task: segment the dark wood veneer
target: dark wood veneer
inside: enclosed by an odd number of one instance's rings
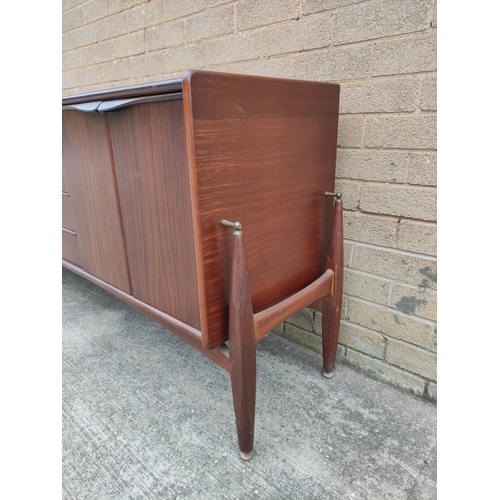
[[[309,304],[323,311],[323,366],[325,376],[330,377],[335,363],[342,298],[342,203],[325,197],[325,191],[334,191],[339,95],[339,85],[199,71],[190,71],[178,79],[63,98],[63,246],[63,265],[120,298],[190,344],[230,373],[239,445],[245,461],[252,457],[255,409],[256,377],[255,344],[275,326]]]
[[[200,330],[200,316],[198,300],[195,256],[186,145],[183,115],[183,102],[175,101],[142,104],[107,114],[109,120],[121,203],[126,242],[129,258],[133,295],[137,298]]]
[[[130,289],[123,237],[121,230],[111,159],[108,141],[105,116],[94,113],[84,113],[76,111],[64,111],[63,116],[62,138],[63,148],[63,167],[68,185],[68,192],[70,196],[75,224],[73,228],[77,233],[82,266],[87,272],[130,294]]]

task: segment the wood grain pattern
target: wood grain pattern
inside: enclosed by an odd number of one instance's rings
[[[200,317],[193,230],[182,100],[138,104],[122,110],[108,113],[118,184],[133,293],[134,297],[200,330]]]
[[[236,425],[240,450],[244,459],[249,460],[253,451],[256,392],[256,353],[253,314],[248,277],[247,264],[242,231],[233,231],[233,254],[231,260],[230,295],[229,314],[229,354],[231,379]]]
[[[327,375],[332,373],[335,365],[339,334],[342,304],[344,256],[343,253],[343,205],[341,201],[335,201],[333,209],[333,216],[326,262],[326,269],[332,270],[336,277],[334,285],[333,293],[323,299],[322,314],[322,344],[323,366],[324,371]]]
[[[78,245],[78,237],[63,230],[62,233],[62,258],[78,266],[81,266],[81,260],[80,253]]]
[[[70,196],[75,227],[69,229],[77,231],[81,265],[85,271],[130,294],[130,288],[124,244],[117,199],[113,168],[105,115],[75,111],[63,111],[62,156],[65,187]]]
[[[76,220],[75,211],[73,207],[74,203],[74,198],[69,195],[62,194],[62,227],[75,230],[77,226]]]
[[[184,76],[189,97],[185,96],[189,117],[187,134],[192,134],[194,153],[190,166],[197,184],[201,253],[198,257],[201,284],[206,300],[206,328],[202,330],[204,346],[211,348],[217,346],[227,338],[228,322],[228,289],[231,243],[220,224],[221,219],[239,220],[244,228],[253,309],[258,312],[307,286],[320,276],[325,259],[330,216],[323,192],[334,189],[338,117],[339,85],[213,73],[199,71]]]

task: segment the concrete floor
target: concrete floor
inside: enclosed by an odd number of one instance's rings
[[[436,499],[436,407],[339,364],[332,380],[321,377],[321,359],[319,355],[271,334],[259,342],[257,350],[257,399],[254,458],[250,463],[240,460],[237,445],[229,376],[222,369],[176,337],[106,292],[67,270],[63,271],[63,498],[68,500],[115,499],[242,499],[324,500],[333,499]]]

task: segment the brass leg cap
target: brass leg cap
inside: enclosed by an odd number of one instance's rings
[[[253,455],[253,451],[252,451],[248,453],[241,452],[241,458],[245,461],[250,461],[252,459]]]
[[[322,372],[324,377],[330,379],[334,376],[334,372],[328,372],[324,371]]]

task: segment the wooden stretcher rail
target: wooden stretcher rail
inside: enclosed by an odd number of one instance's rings
[[[256,343],[262,339],[266,334],[283,321],[318,299],[332,294],[334,283],[334,274],[332,270],[328,269],[324,274],[307,287],[281,302],[254,315],[254,326]]]

